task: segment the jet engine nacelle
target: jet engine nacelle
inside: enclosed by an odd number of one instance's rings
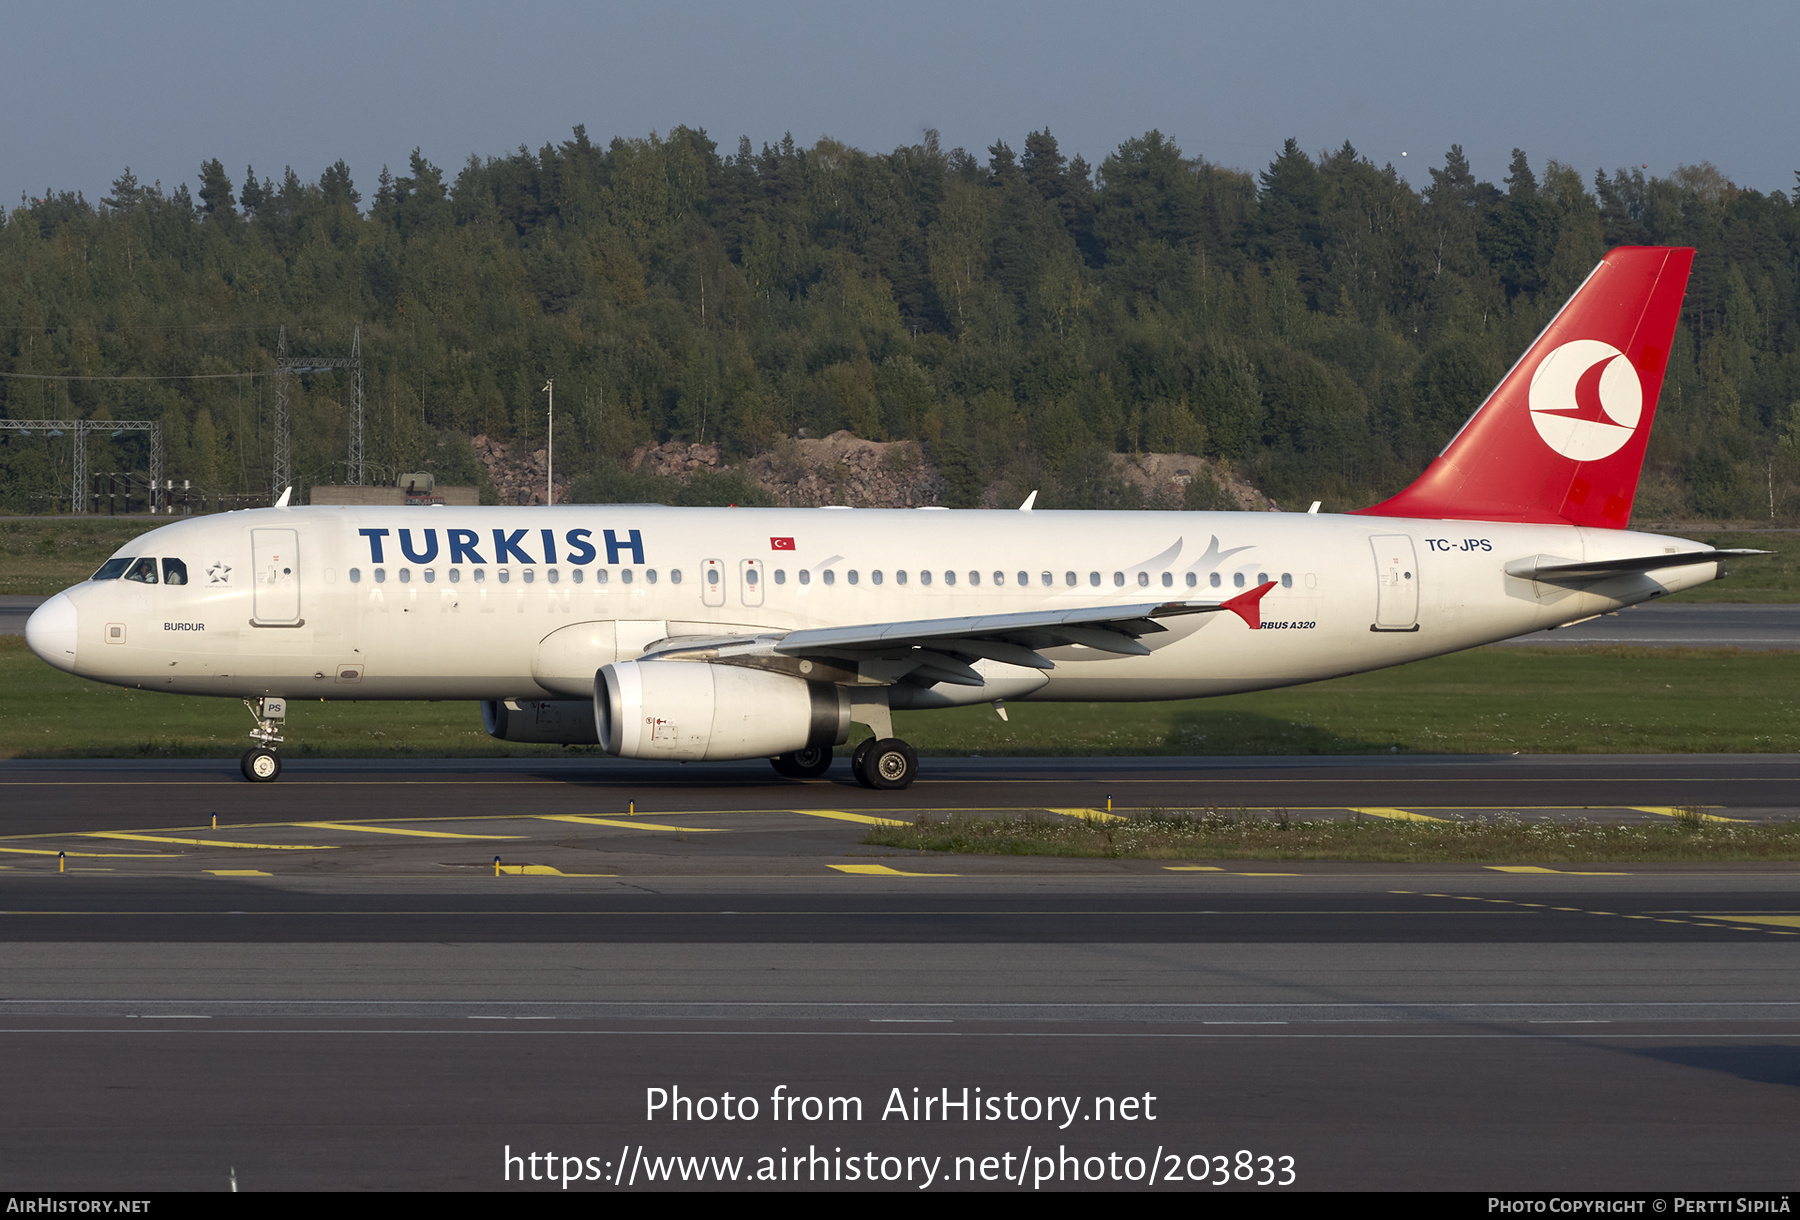
[[[849,735],[850,699],[844,688],[757,669],[706,662],[652,660],[611,663],[600,668],[595,677],[594,712],[600,744],[608,753],[629,758],[692,761],[773,757],[806,748],[841,745]]]
[[[594,704],[592,700],[488,700],[481,703],[484,726],[491,737],[512,742],[558,744],[597,744],[599,740],[594,719]]]

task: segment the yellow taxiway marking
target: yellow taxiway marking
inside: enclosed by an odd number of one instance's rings
[[[1539,866],[1483,866],[1489,870],[1515,874],[1545,874],[1579,876],[1622,876],[1631,874],[1620,872],[1597,872],[1553,869]]]
[[[1055,814],[1088,820],[1101,821],[1120,821],[1127,819],[1122,815],[1091,808],[1055,808],[1045,807],[1047,812]]]
[[[502,874],[511,875],[578,877],[607,877],[618,876],[615,874],[595,874],[565,873],[553,866],[530,864],[501,864],[498,869]]]
[[[901,827],[911,825],[910,822],[887,819],[866,815],[834,810],[790,810],[796,814],[859,823],[868,825]]]
[[[925,877],[959,876],[958,874],[905,872],[884,865],[874,864],[832,864],[827,867],[846,873],[857,875]]]
[[[273,876],[270,873],[258,870],[209,869],[202,871],[210,875],[231,877],[254,876]]]
[[[1435,818],[1401,809],[1388,807],[1346,807],[1353,813],[1394,821],[1434,823],[1447,823],[1447,819]]]
[[[1224,869],[1213,866],[1164,866],[1166,871],[1203,872],[1224,872]]]
[[[1634,811],[1675,818],[1691,817],[1703,822],[1714,823],[1745,823],[1748,819],[1731,818],[1702,812],[1696,809],[1684,809],[1680,807],[1653,806],[1633,806],[1628,808]]]
[[[1778,928],[1759,928],[1739,927],[1736,923],[1712,922],[1726,920],[1746,923],[1783,924],[1800,928],[1800,915],[1738,916],[1697,913],[1694,919],[1674,919],[1642,914],[1624,914],[1607,911],[1575,908],[1557,907],[1552,909],[1558,911],[1637,920],[1679,924],[1723,930],[1759,931],[1774,935],[1800,935],[1800,931],[1785,931]],[[1418,895],[1423,897],[1483,902],[1519,907],[1533,907],[1544,909],[1540,904],[1518,902],[1513,900],[1425,892]],[[1412,894],[1416,892],[1393,890],[1393,894]]]
[[[153,853],[147,852],[125,853],[66,852],[48,849],[37,849],[6,847],[0,847],[0,852],[49,856],[65,855],[70,858],[168,859],[177,857],[178,853]]]
[[[175,844],[200,847],[284,850],[334,850],[336,845],[305,845],[250,843],[199,839],[188,837],[172,837],[123,832],[84,832],[82,837]]]
[[[484,840],[515,839],[524,836],[498,835],[473,835],[450,832],[419,830],[334,822],[300,822],[287,824],[300,828],[433,838],[438,839]]]
[[[669,831],[687,833],[725,833],[725,828],[696,828],[636,820],[610,819],[579,815],[534,815],[540,820],[596,825],[632,829]]]

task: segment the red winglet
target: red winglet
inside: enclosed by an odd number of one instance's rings
[[[1275,581],[1267,581],[1257,587],[1230,599],[1221,604],[1222,609],[1231,611],[1236,614],[1253,630],[1259,630],[1261,625],[1260,614],[1260,600],[1277,585]]]

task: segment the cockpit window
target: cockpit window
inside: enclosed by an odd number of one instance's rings
[[[164,558],[162,562],[163,583],[170,585],[184,585],[188,582],[187,570],[184,562],[178,559]]]
[[[92,575],[91,579],[97,581],[118,579],[133,562],[131,558],[114,558],[109,560]]]
[[[145,557],[135,560],[124,574],[124,579],[134,581],[151,584],[158,583],[157,562],[154,558]]]

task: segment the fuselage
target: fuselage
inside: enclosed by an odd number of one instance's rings
[[[1220,601],[1269,581],[1258,631],[1228,613],[1173,618],[1145,640],[1150,656],[1124,656],[1074,645],[1047,650],[1053,670],[996,678],[993,690],[953,690],[951,699],[1148,700],[1214,695],[1308,682],[1464,649],[1567,623],[1697,585],[1719,574],[1712,561],[1567,588],[1506,575],[1507,564],[1540,556],[1583,562],[1699,550],[1689,541],[1614,529],[1321,514],[675,508],[604,505],[539,508],[275,508],[183,520],[152,531],[120,549],[114,560],[139,561],[63,592],[34,617],[31,646],[50,663],[96,681],[177,693],[300,699],[570,699],[592,694],[595,665],[633,659],[656,640],[1160,601]]]

